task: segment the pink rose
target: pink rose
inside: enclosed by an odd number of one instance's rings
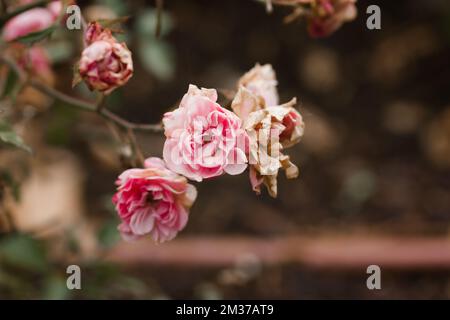
[[[324,37],[329,35],[338,29],[345,22],[350,21],[356,18],[357,13],[356,4],[355,6],[356,0],[314,0],[312,8],[312,14],[308,20],[308,31],[311,36],[316,37]]]
[[[35,8],[24,12],[14,17],[7,22],[4,27],[2,36],[5,41],[11,41],[24,36],[31,33],[40,31],[50,27],[54,23],[55,19],[48,9],[40,8]]]
[[[148,234],[157,242],[161,243],[172,239],[185,227],[188,220],[189,209],[193,204],[197,195],[195,187],[187,182],[185,178],[167,169],[163,160],[156,158],[150,158],[145,161],[145,169],[130,169],[123,172],[117,180],[118,190],[113,197],[113,202],[122,221],[118,228],[124,240],[134,240]]]
[[[115,89],[125,84],[131,77],[133,73],[133,64],[131,54],[125,43],[118,43],[116,39],[112,36],[109,30],[105,30],[92,32],[93,28],[98,28],[98,24],[94,23],[88,27],[86,34],[87,42],[88,46],[83,50],[79,65],[79,73],[91,90],[97,90],[105,94],[109,94]]]
[[[47,51],[43,47],[39,46],[33,46],[27,50],[28,55],[26,59],[24,58],[19,64],[26,66],[27,62],[32,69],[32,73],[36,75],[40,75],[40,76],[53,73],[51,66],[51,63],[48,56]]]
[[[24,12],[12,18],[5,24],[2,37],[6,41],[12,41],[16,39],[27,35],[31,33],[38,32],[50,27],[57,19],[63,7],[62,1],[52,1],[44,8],[34,8]],[[32,0],[23,0],[19,2],[20,6],[29,4],[33,2]]]
[[[221,175],[225,172],[232,175],[241,174],[247,167],[247,159],[245,153],[247,138],[245,131],[241,129],[241,121],[234,113],[221,107],[217,102],[217,94],[215,89],[200,89],[193,85],[190,85],[179,106],[175,111],[166,113],[163,118],[166,140],[163,153],[168,167],[174,171],[196,181]]]

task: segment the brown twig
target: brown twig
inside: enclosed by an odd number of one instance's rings
[[[162,131],[162,124],[145,124],[135,123],[127,120],[110,111],[105,107],[98,108],[98,103],[88,102],[65,94],[34,79],[28,79],[27,75],[20,68],[13,60],[5,57],[0,57],[0,61],[7,65],[17,74],[19,78],[24,84],[29,85],[39,91],[49,96],[66,103],[66,105],[84,110],[84,111],[95,112],[104,118],[113,122],[123,129],[139,130],[144,131],[148,131],[157,133]]]

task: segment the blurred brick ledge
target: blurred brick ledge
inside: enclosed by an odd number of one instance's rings
[[[122,242],[106,254],[106,260],[115,262],[127,266],[163,265],[182,266],[223,267],[235,264],[240,257],[250,254],[265,265],[297,264],[317,268],[346,269],[365,268],[369,265],[374,264],[384,268],[399,269],[411,269],[450,270],[450,237],[414,237],[360,236],[338,236],[306,237],[294,236],[270,238],[235,237],[180,237],[168,243],[156,245],[149,238],[133,243]]]

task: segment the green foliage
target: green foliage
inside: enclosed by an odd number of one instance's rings
[[[71,109],[73,108],[64,107],[64,104],[60,102],[56,102],[52,112],[48,123],[45,137],[47,142],[52,145],[61,146],[65,146],[69,144],[71,139],[70,130],[76,122],[78,118],[77,110]]]
[[[61,276],[57,275],[50,275],[46,280],[44,284],[43,299],[50,300],[60,300],[69,298],[73,292],[67,289],[66,279]]]
[[[50,27],[43,30],[31,33],[28,34],[15,40],[24,44],[31,45],[46,38],[50,37],[50,36],[56,29],[57,27],[58,26],[54,25]]]
[[[113,246],[120,240],[120,236],[118,230],[117,232],[117,227],[118,223],[117,219],[110,219],[103,225],[98,234],[98,240],[101,245],[106,248],[112,247]]]
[[[162,13],[161,18],[161,27],[160,38],[156,38],[157,12],[153,9],[147,9],[137,16],[135,27],[137,32],[139,47],[137,52],[142,64],[147,71],[155,76],[160,80],[165,81],[172,79],[175,72],[175,54],[171,45],[163,39],[173,28],[173,23],[170,15],[166,13]]]
[[[153,41],[142,41],[140,44],[138,53],[142,63],[146,70],[157,77],[159,79],[165,81],[169,80],[172,78],[175,71],[174,60],[174,53],[170,45],[159,40],[154,39]]]
[[[9,145],[11,145],[22,149],[26,151],[31,153],[32,152],[30,147],[25,144],[22,138],[15,133],[11,127],[6,121],[2,120],[0,120],[0,141]]]
[[[17,75],[14,71],[10,70],[8,70],[8,72],[1,96],[0,98],[4,98],[9,97],[14,98],[15,94],[17,91],[16,89],[18,84],[18,80],[19,80]]]
[[[127,1],[119,0],[99,0],[100,4],[112,9],[116,14],[120,16],[126,14],[128,10],[128,6]]]
[[[26,235],[17,234],[6,239],[0,243],[0,255],[2,262],[6,263],[13,268],[18,268],[33,273],[46,271],[48,267],[46,253],[44,247],[36,240]]]
[[[20,202],[20,186],[11,174],[11,173],[5,170],[0,170],[0,185],[4,186],[9,187],[15,200]]]

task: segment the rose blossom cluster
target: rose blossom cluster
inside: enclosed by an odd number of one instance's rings
[[[4,41],[12,41],[32,33],[44,30],[54,24],[57,20],[63,7],[62,1],[52,1],[45,7],[40,8],[40,7],[31,9],[17,15],[6,22],[3,30],[2,37]],[[26,5],[33,2],[33,0],[22,0],[18,1],[18,5]]]
[[[270,65],[257,65],[238,80],[236,93],[231,102],[231,111],[219,104],[217,91],[190,85],[175,110],[165,113],[162,120],[165,138],[162,159],[153,157],[146,159],[142,168],[132,168],[125,171],[116,180],[117,190],[112,199],[121,222],[117,229],[125,240],[135,240],[147,235],[159,243],[171,240],[186,226],[189,216],[189,211],[197,197],[197,190],[188,180],[198,182],[226,174],[239,176],[249,167],[249,181],[254,191],[259,194],[263,185],[272,197],[277,197],[277,178],[279,170],[283,169],[288,179],[297,178],[299,171],[284,151],[299,142],[303,134],[304,124],[301,115],[295,108],[296,98],[286,103],[279,103],[275,73]],[[129,81],[133,74],[132,54],[125,44],[118,42],[111,31],[97,22],[91,22],[84,31],[84,47],[78,64],[76,80],[83,80],[90,89],[106,95]],[[30,9],[7,22],[3,37],[9,40],[44,29],[52,24],[61,11],[61,1],[53,1],[45,8]],[[18,59],[20,66],[27,68],[30,62],[34,73],[41,75],[49,72],[49,61],[40,47],[35,46],[28,50],[26,59]],[[27,0],[20,3],[26,4]]]
[[[177,108],[163,116],[164,133],[166,138],[163,153],[164,160],[152,157],[146,161],[143,169],[130,169],[121,174],[117,181],[118,189],[113,200],[122,222],[118,228],[124,239],[132,240],[148,234],[158,243],[173,239],[177,233],[185,227],[188,217],[188,211],[196,197],[196,188],[187,182],[187,178],[198,182],[225,174],[236,175],[243,173],[249,165],[251,187],[259,194],[262,184],[266,186],[270,195],[275,198],[277,194],[277,177],[279,169],[284,169],[288,179],[298,177],[298,169],[282,151],[298,143],[303,134],[304,124],[300,113],[294,108],[296,99],[280,105],[276,87],[277,83],[273,69],[270,65],[257,65],[238,81],[238,91],[231,104],[232,112],[219,105],[216,89],[199,88],[191,84]]]

